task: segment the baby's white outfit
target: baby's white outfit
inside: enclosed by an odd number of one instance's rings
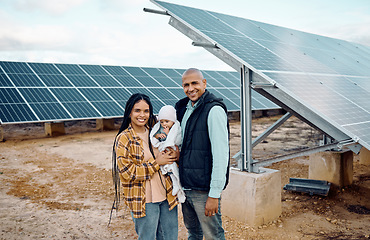
[[[179,121],[175,120],[173,125],[170,130],[165,141],[160,141],[156,138],[154,136],[158,131],[160,127],[160,122],[157,122],[153,127],[150,133],[150,140],[153,146],[157,148],[160,152],[165,150],[168,147],[172,147],[175,151],[176,149],[175,145],[180,146],[182,142],[181,129]],[[160,166],[162,174],[170,173],[169,174],[173,183],[173,187],[172,196],[177,196],[180,203],[185,203],[185,194],[182,188],[180,181],[179,174],[179,170],[176,162]]]

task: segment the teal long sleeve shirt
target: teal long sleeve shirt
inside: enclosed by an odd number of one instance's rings
[[[213,159],[213,165],[211,177],[210,190],[208,196],[214,198],[220,198],[221,194],[226,182],[226,174],[228,165],[229,157],[229,144],[227,124],[227,116],[223,108],[219,106],[213,106],[210,111],[207,120],[209,136],[211,144],[211,148]],[[184,139],[185,128],[187,121],[193,112],[197,107],[197,102],[193,107],[190,100],[187,105],[187,108],[182,120],[181,124],[182,136]]]

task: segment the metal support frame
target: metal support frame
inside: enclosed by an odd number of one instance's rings
[[[320,116],[309,108],[304,106],[302,103],[298,102],[289,95],[277,87],[273,88],[260,88],[254,89],[259,93],[274,102],[288,111],[292,113],[297,117],[311,126],[322,131],[331,137],[338,141],[342,141],[346,140],[350,137],[341,131],[340,131],[333,125],[326,121]],[[361,144],[357,144],[349,147],[354,153],[358,154],[361,148]],[[300,111],[299,113],[293,109],[299,109]],[[315,125],[312,124],[315,123]],[[356,139],[353,140],[356,141]]]
[[[289,112],[287,113],[273,124],[260,135],[253,140],[252,143],[252,149],[259,143],[262,141],[285,122],[293,115]],[[238,153],[233,156],[233,158],[239,163],[241,160],[242,162],[242,153],[241,149]],[[237,164],[240,165],[242,164]],[[239,167],[240,169],[240,166]]]
[[[260,135],[256,138],[253,140],[252,144],[252,148],[256,146],[256,145],[262,141],[274,131],[289,119],[292,115],[291,113],[287,112],[287,113],[273,124]]]
[[[244,65],[243,65],[240,71],[241,75],[241,147],[242,145],[241,153],[242,159],[241,170],[251,172],[258,172],[258,169],[253,168],[252,151],[252,117],[251,94],[251,70]]]
[[[261,167],[270,165],[274,163],[298,157],[306,156],[314,153],[326,151],[331,150],[338,151],[346,149],[346,150],[350,150],[349,148],[352,146],[359,145],[359,144],[351,139],[347,140],[346,140],[329,144],[323,146],[315,147],[303,150],[297,153],[293,153],[267,159],[262,161],[256,162],[254,162],[254,166],[257,167]]]

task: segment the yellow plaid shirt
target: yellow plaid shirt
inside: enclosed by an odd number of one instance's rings
[[[153,157],[146,161],[144,161],[144,151],[142,141],[130,124],[128,128],[118,135],[115,147],[116,149],[116,158],[118,167],[120,174],[120,179],[122,184],[123,196],[125,203],[132,212],[134,217],[138,218],[146,216],[145,211],[145,202],[146,204],[145,192],[146,180],[150,179],[155,172],[159,171],[160,167]],[[166,175],[166,196],[171,210],[178,204],[177,197],[172,195],[173,184],[170,177]]]

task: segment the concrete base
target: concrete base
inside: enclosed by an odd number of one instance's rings
[[[64,122],[48,122],[44,124],[45,134],[48,136],[57,136],[64,135],[65,133],[65,131]]]
[[[282,114],[283,110],[281,109],[271,109],[269,110],[265,110],[264,116],[274,116]]]
[[[240,111],[236,111],[232,112],[228,112],[228,115],[227,113],[229,121],[240,121]]]
[[[115,129],[114,124],[114,119],[96,119],[96,130],[102,131],[107,130],[113,130]]]
[[[361,164],[370,165],[370,150],[366,149],[367,148],[362,147],[359,154],[360,155],[360,159],[359,163]]]
[[[252,117],[253,119],[263,117],[263,111],[261,110],[252,110]]]
[[[0,126],[0,142],[3,142],[5,140],[4,137],[4,133],[3,126]]]
[[[340,187],[351,185],[353,181],[353,154],[350,150],[346,152],[321,152],[310,155],[309,160],[309,179],[321,180],[325,180],[331,183],[335,186]]]
[[[221,204],[222,214],[224,215],[246,223],[251,226],[259,226],[267,223],[279,217],[282,211],[281,204],[281,175],[280,171],[266,168],[262,168],[260,169],[266,172],[260,174],[244,172],[237,170],[231,169],[229,183],[226,189],[223,191]]]

